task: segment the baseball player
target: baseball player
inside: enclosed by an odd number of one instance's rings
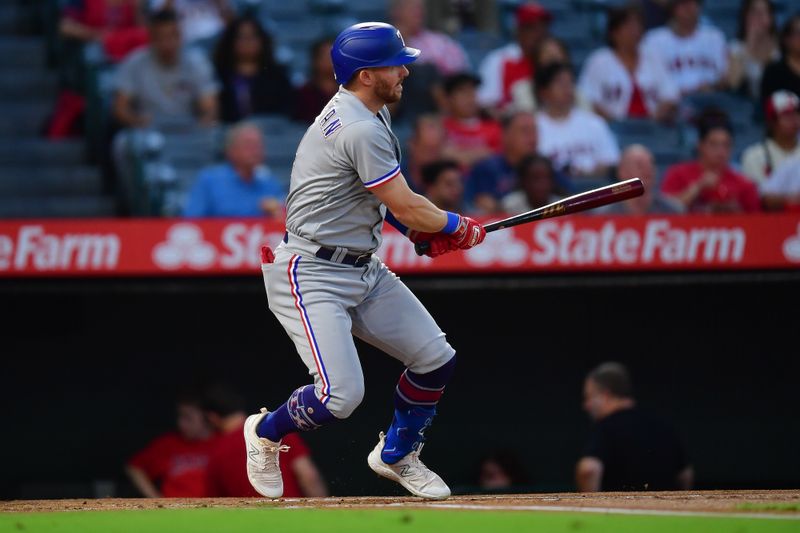
[[[451,495],[447,484],[419,460],[425,431],[436,413],[436,406],[455,368],[455,352],[429,313],[401,281],[373,254],[380,246],[384,218],[415,242],[430,241],[430,256],[473,247],[485,238],[484,228],[474,220],[438,208],[410,190],[400,171],[400,149],[386,105],[401,100],[403,80],[410,74],[405,65],[414,61],[421,51],[406,46],[399,31],[389,24],[370,22],[347,27],[335,40],[331,54],[340,88],[305,133],[296,153],[287,202],[287,233],[274,253],[264,247],[261,259],[269,307],[290,336],[315,383],[297,388],[285,403],[271,413],[264,409],[248,418],[243,429],[248,450],[247,473],[257,492],[272,499],[282,496],[283,487],[279,466],[279,453],[286,450],[280,440],[290,432],[311,430],[349,416],[364,398],[364,380],[352,335],[383,350],[406,365],[395,391],[392,423],[368,457],[368,465],[378,474],[395,481],[420,498],[441,499]]]

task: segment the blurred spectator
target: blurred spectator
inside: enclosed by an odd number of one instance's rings
[[[196,115],[201,124],[210,124],[215,121],[217,113],[217,85],[213,78],[211,65],[201,53],[181,47],[180,32],[174,12],[170,11],[159,11],[151,16],[149,22],[150,45],[131,54],[120,66],[116,73],[114,84],[116,91],[113,107],[114,118],[124,127],[144,127],[150,125],[160,126],[178,123],[191,123]]]
[[[529,478],[518,454],[507,450],[495,450],[487,453],[479,460],[478,467],[477,483],[481,490],[488,492],[507,492],[516,488],[521,488],[529,484]]]
[[[275,60],[272,39],[255,18],[244,17],[235,20],[224,30],[214,53],[214,64],[217,77],[221,84],[219,99],[221,121],[228,123],[237,122],[252,115],[275,113],[287,114],[291,112],[292,89],[286,69]]]
[[[446,134],[445,156],[456,159],[465,169],[471,167],[474,163],[499,151],[501,147],[502,130],[498,122],[484,114],[479,106],[476,95],[476,89],[481,79],[470,73],[460,73],[449,76],[444,83],[446,115],[443,122]]]
[[[208,481],[209,495],[215,497],[260,497],[248,480],[246,468],[247,453],[243,432],[243,426],[247,416],[243,398],[234,391],[223,385],[214,385],[207,391],[205,405],[207,416],[212,425],[220,434],[216,445],[210,456],[208,466]],[[327,497],[327,487],[310,455],[310,451],[298,434],[292,433],[285,436],[281,443],[289,448],[282,453],[280,459],[280,467],[284,484],[283,498],[302,497]]]
[[[425,165],[443,158],[446,136],[441,117],[434,114],[425,114],[417,117],[414,123],[412,134],[408,142],[407,155],[402,159],[403,174],[411,188],[416,192],[420,193],[424,191],[424,186],[421,169]]]
[[[784,210],[796,212],[800,211],[800,155],[796,155],[782,162],[776,169],[769,179],[761,183],[760,191],[765,208],[771,211],[780,211]]]
[[[63,40],[59,60],[59,90],[52,114],[48,117],[44,135],[51,140],[80,135],[86,104],[84,96],[86,75],[83,46],[88,43],[98,43],[110,61],[115,63],[120,61],[133,50],[147,43],[148,33],[142,24],[141,15],[137,8],[137,0],[69,0],[62,3],[59,33]]]
[[[538,45],[534,54],[533,63],[533,71],[539,71],[546,66],[557,63],[572,64],[568,48],[563,41],[553,36],[546,36]],[[512,101],[510,107],[515,110],[536,111],[537,105],[534,78],[526,78],[517,81],[511,86]],[[581,93],[576,93],[576,104],[580,107],[592,110],[591,104],[585,99]]]
[[[226,135],[225,152],[227,161],[221,164],[209,167],[200,172],[189,194],[183,216],[192,217],[230,217],[265,216],[282,218],[284,214],[283,202],[285,195],[284,187],[264,166],[265,158],[264,139],[261,131],[256,125],[245,123],[230,127]]]
[[[536,152],[538,141],[536,119],[532,113],[525,111],[519,111],[504,115],[502,122],[502,153],[491,156],[475,164],[467,181],[467,200],[478,213],[490,214],[500,211],[500,200],[517,186],[516,168],[523,158]]]
[[[201,397],[187,394],[178,398],[176,405],[177,411],[177,431],[167,433],[155,439],[130,459],[125,469],[132,482],[143,496],[152,498],[159,497],[208,497],[207,470],[209,456],[215,444],[212,429],[205,417]]]
[[[556,184],[553,166],[547,158],[538,154],[525,156],[516,169],[518,181],[518,190],[511,192],[502,199],[502,207],[505,212],[512,215],[523,213],[549,204],[560,199],[556,193]]]
[[[765,182],[776,168],[787,158],[800,154],[800,98],[793,93],[786,91],[779,91],[772,94],[767,101],[765,112],[767,129],[767,134],[765,138],[747,148],[744,152],[742,158],[742,168],[744,175],[756,183],[761,184]]]
[[[610,362],[601,364],[589,373],[584,384],[584,409],[595,423],[582,456],[576,467],[576,481],[579,492],[616,491],[632,491],[687,490],[692,487],[694,474],[683,445],[673,427],[653,414],[637,406],[633,394],[631,381],[627,369],[619,363]]]
[[[212,40],[223,30],[225,26],[233,17],[234,13],[229,0],[150,0],[150,10],[157,11],[167,9],[176,12],[181,28],[181,34],[185,43],[195,43]]]
[[[733,134],[731,125],[725,114],[714,110],[707,110],[698,119],[698,129],[697,160],[673,165],[667,170],[662,183],[662,193],[677,200],[690,212],[721,213],[751,212],[760,210],[760,201],[756,187],[750,180],[733,170],[729,164],[732,150]]]
[[[333,40],[327,38],[315,42],[310,49],[311,70],[309,79],[303,86],[296,90],[293,100],[293,107],[292,118],[298,121],[311,124],[328,102],[336,93],[338,89],[338,84],[335,79],[331,53]]]
[[[767,97],[780,90],[788,90],[800,96],[800,12],[789,18],[782,27],[780,37],[781,59],[770,64],[766,68],[761,83],[760,91],[762,102],[766,103]]]
[[[673,77],[682,94],[715,90],[723,84],[727,66],[727,54],[724,34],[716,28],[707,24],[700,24],[701,6],[700,0],[670,0],[670,20],[667,26],[651,30],[645,35],[641,49],[643,56],[660,62]]]
[[[667,24],[669,17],[669,5],[672,0],[639,0],[642,10],[645,27],[646,31]]]
[[[627,118],[651,118],[662,121],[668,120],[674,116],[680,96],[680,91],[673,78],[661,62],[643,56],[640,52],[640,44],[643,32],[641,13],[636,7],[610,9],[607,25],[607,46],[593,52],[586,61],[579,82],[580,91],[592,104],[593,110],[608,120],[621,120]]]
[[[74,39],[85,43],[96,42],[101,44],[106,55],[114,62],[120,61],[131,51],[147,43],[148,36],[137,0],[68,0],[64,5],[58,31],[63,38]]]
[[[463,211],[464,189],[463,178],[459,164],[452,160],[441,160],[425,165],[421,170],[422,176],[425,188],[425,196],[437,207],[446,211],[459,212]]]
[[[604,120],[596,114],[576,107],[574,77],[570,66],[563,64],[554,64],[543,68],[536,76],[537,97],[541,104],[541,110],[537,115],[539,143],[539,152],[551,159],[556,169],[572,177],[583,176],[604,176],[619,159],[619,150],[616,139]]]
[[[652,152],[644,146],[639,144],[634,144],[627,147],[623,152],[617,167],[616,178],[619,182],[634,178],[640,178],[644,186],[644,192],[641,196],[594,210],[597,214],[632,215],[657,214],[673,214],[683,212],[683,205],[673,199],[665,196],[658,189],[657,172]]]
[[[482,106],[490,108],[501,108],[512,101],[511,87],[519,80],[532,79],[534,74],[533,63],[536,50],[542,40],[548,33],[548,26],[552,18],[552,14],[536,2],[528,2],[519,6],[516,13],[516,41],[490,52],[482,62],[479,70],[482,81],[478,95],[479,102]]]
[[[727,81],[730,88],[735,91],[741,91],[751,98],[758,99],[760,92],[760,84],[766,65],[780,58],[774,9],[771,0],[743,0],[740,9],[737,37],[728,44],[729,57],[729,66],[727,74]]]
[[[445,76],[469,70],[469,65],[467,56],[460,44],[446,34],[429,30],[425,27],[426,11],[425,2],[421,0],[392,0],[390,7],[391,22],[401,33],[408,46],[424,50],[413,68],[420,64],[434,64],[441,75]]]

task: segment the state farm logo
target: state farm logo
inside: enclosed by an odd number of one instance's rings
[[[204,240],[202,231],[197,225],[186,223],[182,223],[172,226],[167,233],[167,240],[155,246],[152,255],[153,261],[160,267],[167,270],[174,270],[185,266],[199,270],[211,267],[217,256],[216,248]]]
[[[786,239],[783,244],[783,253],[786,259],[793,262],[800,262],[800,224],[798,224],[797,233]]]
[[[529,251],[527,243],[520,239],[516,238],[514,232],[501,230],[496,232],[488,233],[483,243],[479,246],[467,250],[466,254],[466,258],[469,263],[476,266],[485,266],[490,264],[496,262],[509,266],[515,266],[525,263],[528,257]]]
[[[9,235],[0,234],[0,271],[24,271],[28,270],[38,272],[69,271],[112,271],[118,266],[122,244],[119,236],[114,233],[50,231],[43,225],[37,224],[25,225],[20,226],[16,235]]]

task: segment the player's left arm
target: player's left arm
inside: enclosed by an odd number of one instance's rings
[[[597,492],[600,490],[603,471],[603,463],[596,457],[585,456],[580,459],[576,466],[575,475],[577,488],[579,492]]]
[[[328,496],[328,492],[327,487],[321,475],[310,457],[306,455],[296,459],[291,463],[291,467],[297,478],[298,483],[304,497],[324,497]]]

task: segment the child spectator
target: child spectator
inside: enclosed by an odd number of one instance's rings
[[[757,184],[763,184],[783,161],[795,155],[800,155],[800,98],[793,93],[786,91],[779,91],[771,95],[767,102],[765,112],[767,132],[766,138],[752,145],[745,150],[742,157],[742,167],[744,175]]]
[[[623,181],[634,178],[640,178],[644,186],[644,191],[641,196],[595,209],[592,213],[601,214],[624,215],[667,214],[683,213],[683,204],[663,195],[658,189],[657,174],[654,158],[652,152],[644,146],[639,144],[634,144],[625,148],[618,164],[616,174],[617,181]]]
[[[534,74],[533,62],[535,53],[540,43],[548,33],[549,24],[552,19],[552,14],[536,2],[526,2],[519,6],[516,12],[516,37],[515,42],[510,43],[489,53],[480,65],[479,71],[482,82],[478,95],[479,103],[486,108],[501,108],[510,103],[512,98],[511,87],[519,80],[532,79]]]
[[[760,93],[762,101],[765,105],[770,95],[780,90],[786,90],[800,96],[800,12],[789,18],[782,27],[780,38],[781,58],[767,66],[762,79]]]
[[[536,120],[532,113],[525,111],[519,111],[504,115],[502,121],[502,152],[482,160],[475,164],[467,181],[467,200],[478,213],[491,214],[500,211],[502,198],[515,189],[517,184],[516,168],[524,158],[536,152],[538,143]]]
[[[468,73],[459,73],[445,78],[444,89],[446,97],[445,105],[447,114],[443,122],[446,134],[445,154],[449,157],[455,159],[466,169],[470,168],[474,163],[499,151],[501,146],[502,131],[498,122],[482,113],[476,97],[476,89],[480,82],[480,78]]]
[[[448,211],[458,212],[463,211],[464,190],[463,177],[458,163],[452,160],[441,160],[422,166],[422,176],[425,187],[425,195],[436,207]]]
[[[205,417],[201,398],[193,395],[184,395],[177,400],[177,431],[164,434],[151,442],[129,460],[126,470],[132,482],[143,496],[152,498],[159,497],[208,497],[207,470],[209,456],[215,444],[212,429]]]
[[[424,186],[421,169],[428,164],[443,159],[446,135],[441,117],[435,114],[425,114],[417,117],[414,123],[412,134],[409,140],[406,155],[402,160],[403,174],[411,188],[416,192],[420,193],[424,192]]]
[[[557,171],[561,171],[571,177],[592,176],[605,176],[613,165],[619,161],[619,149],[615,137],[603,119],[596,114],[576,107],[574,77],[570,66],[563,64],[553,64],[542,69],[536,76],[537,96],[542,109],[537,115],[540,153],[551,159]]]
[[[733,141],[732,127],[725,114],[709,108],[698,117],[698,129],[697,160],[673,165],[667,170],[662,183],[662,192],[680,202],[689,212],[718,213],[734,213],[759,211],[760,202],[756,186],[749,180],[732,169],[729,164]]]
[[[640,11],[634,7],[610,9],[607,25],[607,46],[592,53],[587,60],[580,78],[579,87],[581,94],[591,102],[593,110],[608,120],[621,120],[625,118],[650,118],[665,121],[673,117],[680,97],[679,89],[672,77],[661,62],[641,55],[640,49],[643,27]]]
[[[491,492],[513,493],[514,489],[523,489],[529,482],[529,478],[520,458],[517,454],[509,450],[498,449],[487,452],[479,461],[478,466],[477,484],[482,491]]]
[[[667,26],[651,30],[645,36],[641,49],[643,56],[658,61],[672,75],[682,94],[709,91],[719,88],[724,82],[724,76],[727,70],[727,52],[724,34],[716,28],[707,24],[700,24],[701,6],[700,0],[670,0],[670,19]]]
[[[330,99],[334,96],[338,89],[338,85],[335,79],[331,53],[333,40],[326,38],[315,42],[310,49],[311,69],[309,80],[295,92],[293,100],[293,109],[292,118],[297,121],[311,124]]]
[[[266,216],[280,218],[284,216],[283,204],[285,195],[284,186],[264,167],[265,155],[263,136],[260,129],[255,125],[244,123],[233,127],[228,131],[225,144],[226,162],[202,170],[190,192],[184,211],[184,217],[229,217]]]
[[[171,11],[160,11],[150,16],[149,25],[150,45],[131,54],[119,67],[114,82],[116,92],[113,105],[113,117],[124,127],[136,128],[151,125],[159,126],[177,123],[188,124],[197,118],[201,124],[210,125],[215,121],[217,114],[217,85],[213,78],[211,65],[201,53],[184,48],[181,43],[180,32],[175,13]]]
[[[208,482],[209,496],[218,497],[260,497],[249,482],[245,466],[247,461],[247,451],[244,440],[243,427],[247,416],[243,398],[225,385],[210,386],[206,393],[205,408],[210,423],[220,434],[209,459],[208,470]],[[290,433],[281,440],[282,448],[280,467],[284,485],[283,498],[307,497],[325,497],[328,493],[326,485],[311,457],[309,448],[297,433]]]
[[[237,122],[250,116],[272,113],[289,114],[291,110],[292,90],[286,69],[275,60],[272,39],[256,19],[246,17],[235,20],[224,30],[214,54],[214,64],[217,77],[221,84],[219,99],[220,112],[222,121],[226,123]]]
[[[511,192],[502,199],[503,210],[510,215],[520,214],[551,203],[560,199],[556,193],[557,188],[553,166],[547,158],[538,154],[526,156],[520,163],[516,171],[518,182],[518,190]]]
[[[774,10],[771,0],[743,0],[740,9],[737,37],[729,43],[729,66],[727,76],[727,83],[732,90],[743,93],[756,100],[759,96],[760,85],[765,67],[770,63],[780,58]]]
[[[234,12],[228,0],[150,0],[150,8],[154,11],[167,9],[176,12],[181,28],[181,34],[185,43],[190,44],[206,42],[215,38],[224,28],[227,23],[233,18]]]

